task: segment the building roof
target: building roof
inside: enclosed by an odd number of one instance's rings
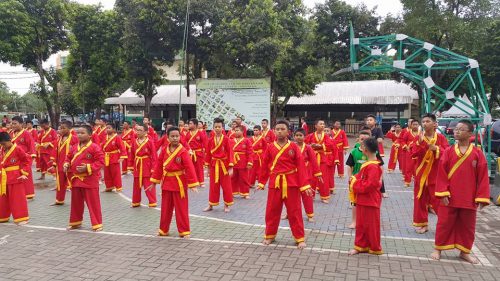
[[[414,99],[418,99],[418,92],[410,87],[408,84],[401,83],[391,80],[373,80],[371,81],[353,81],[331,82],[324,82],[318,85],[314,91],[316,95],[308,96],[304,96],[299,98],[295,97],[291,97],[287,105],[308,105],[341,104],[378,104],[382,105],[399,104],[407,104],[412,103]]]
[[[179,91],[181,87],[180,85],[160,85],[157,89],[158,94],[153,97],[152,101],[152,105],[179,104]],[[105,101],[105,105],[131,105],[144,106],[145,102],[143,97],[139,97],[132,89],[128,89],[122,94],[118,97],[107,98]],[[188,98],[186,88],[182,85],[182,104],[187,105],[196,105],[196,85],[190,85],[190,95]]]
[[[461,103],[455,101],[453,106],[448,110],[442,113],[440,117],[445,117],[449,118],[453,117],[457,118],[462,117],[469,117],[474,115],[475,111],[469,107],[465,106]],[[456,99],[461,99],[463,102],[472,107],[474,107],[470,100],[469,99],[465,94],[463,97]]]

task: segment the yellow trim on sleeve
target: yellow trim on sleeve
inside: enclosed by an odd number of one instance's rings
[[[302,192],[306,190],[311,188],[311,186],[309,185],[307,185],[300,188],[301,193]]]
[[[162,181],[157,179],[152,178],[151,177],[150,182],[157,184],[158,184]]]
[[[438,197],[450,197],[451,195],[449,191],[444,191],[446,192],[435,192],[435,196]]]
[[[481,203],[490,204],[490,199],[488,198],[476,198],[475,201],[475,203]]]
[[[201,184],[198,182],[194,182],[196,183],[189,184],[188,187],[189,188],[191,188],[199,186]]]
[[[87,169],[87,172],[89,176],[93,174],[92,173],[91,165],[89,164],[86,165]]]

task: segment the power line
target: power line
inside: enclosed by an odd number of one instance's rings
[[[27,77],[0,77],[0,80],[12,80],[27,79],[39,78],[39,76],[29,76]]]

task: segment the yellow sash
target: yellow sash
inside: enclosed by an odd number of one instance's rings
[[[168,177],[176,177],[176,179],[177,179],[180,191],[180,197],[183,198],[185,197],[184,186],[181,177],[184,173],[183,171],[168,172],[164,171],[163,176]]]
[[[417,197],[419,200],[421,196],[423,191],[423,188],[427,181],[430,172],[434,162],[435,158],[433,151],[432,151],[428,149],[416,171],[416,175],[418,175],[422,168],[425,166],[424,170],[421,177],[420,178],[419,187],[419,191]],[[437,133],[434,133],[434,134],[433,138],[429,140],[428,138],[424,136],[424,141],[430,145],[435,145],[437,141]]]
[[[240,160],[240,155],[244,155],[246,153],[244,152],[234,152],[234,164],[236,165]],[[233,151],[235,151],[235,150],[240,143],[245,139],[243,138],[242,138],[238,141],[236,141],[234,146],[233,147]]]
[[[183,173],[182,171],[174,172],[168,172],[165,170],[166,168],[169,164],[177,155],[181,150],[183,147],[180,143],[179,145],[170,155],[169,147],[166,148],[168,154],[169,152],[170,156],[165,160],[163,164],[164,176],[176,176],[177,179],[180,187],[180,193],[182,199],[184,196],[184,189],[181,178],[180,177]]]
[[[287,182],[286,175],[291,174],[297,172],[296,168],[295,170],[283,173],[281,173],[277,174],[275,182],[275,187],[278,188],[280,187],[280,182],[282,179],[282,198],[286,198],[287,196],[287,186],[288,188]],[[289,147],[291,143],[289,141],[282,147],[280,147],[277,142],[274,142],[275,147],[279,149],[279,151],[275,157],[272,164],[270,171],[273,172],[277,163],[277,162],[282,155]]]
[[[6,161],[15,150],[17,146],[18,145],[14,144],[13,145],[9,151],[5,154],[1,163],[1,179],[0,192],[0,196],[6,195],[7,187],[7,173],[8,171],[12,171],[19,170],[20,166],[15,166],[4,168],[4,165]]]
[[[75,154],[71,160],[71,163],[73,163],[77,158],[78,157],[92,144],[92,141],[90,141],[84,146],[82,147],[81,148],[79,143],[77,148],[78,150],[76,154]],[[83,180],[86,175],[87,174],[81,173],[83,174],[74,174],[74,175],[71,180],[75,178],[78,178],[83,181]]]
[[[470,144],[469,147],[465,153],[466,154],[462,154],[459,148],[458,144],[455,144],[455,151],[459,159],[453,166],[449,172],[448,175],[448,179],[452,179],[451,178],[456,171],[470,155],[472,153],[474,145]]]
[[[139,166],[139,188],[142,188],[143,174],[143,159],[149,158],[149,156],[148,155],[140,157],[141,156],[137,156],[137,153],[141,151],[141,150],[147,142],[148,144],[149,139],[147,137],[140,145],[138,141],[137,139],[136,143],[140,146],[136,149],[135,156],[135,167]]]
[[[317,144],[323,144],[325,136],[325,133],[323,132],[321,133],[321,137],[322,138],[318,139],[317,133],[314,133],[314,137],[316,141]],[[320,166],[321,160],[321,153],[319,151],[315,150],[314,151],[316,155],[318,166]]]
[[[13,143],[17,140],[18,137],[22,135],[25,130],[26,129],[22,129],[18,134],[13,133],[15,134],[11,140],[12,144]]]
[[[105,166],[109,166],[110,164],[110,155],[113,154],[121,152],[118,150],[110,151],[111,152],[106,152],[105,150],[111,141],[115,139],[117,136],[117,134],[115,134],[111,137],[107,137],[106,143],[103,146],[103,150],[105,154]]]

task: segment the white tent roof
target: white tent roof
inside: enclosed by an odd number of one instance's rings
[[[179,104],[179,91],[181,86],[177,85],[163,85],[156,88],[157,89],[158,94],[153,97],[152,101],[152,105]],[[132,89],[129,89],[118,97],[107,98],[105,101],[105,104],[110,105],[131,105],[144,106],[144,98],[137,95]],[[190,85],[190,97],[187,97],[187,93],[186,88],[182,86],[182,104],[187,105],[196,105],[196,85]]]
[[[447,111],[446,111],[441,114],[441,117],[470,117],[470,116],[475,114],[475,111],[459,102],[455,101],[453,106]],[[472,103],[466,95],[462,96],[464,97],[458,98],[460,99],[465,103],[473,107]],[[459,108],[463,108],[465,110],[463,110]],[[458,105],[459,107],[456,106]]]
[[[407,84],[401,83],[391,80],[374,80],[370,81],[324,82],[318,85],[315,90],[315,95],[309,96],[304,96],[299,98],[295,97],[290,98],[288,105],[305,105],[328,104],[407,104],[412,103],[414,99],[418,99],[418,93]]]

